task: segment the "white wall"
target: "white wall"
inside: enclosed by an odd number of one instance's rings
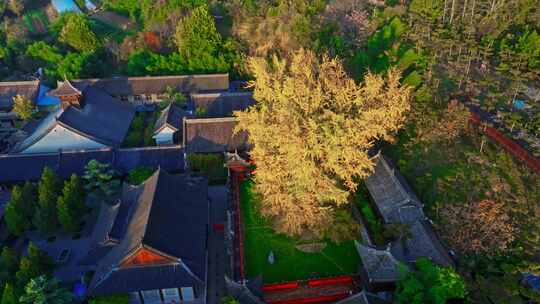
[[[40,153],[57,152],[59,149],[66,150],[99,149],[107,146],[87,138],[67,129],[60,125],[56,125],[51,131],[37,142],[20,153]]]
[[[157,145],[164,145],[173,144],[173,140],[175,131],[167,126],[158,133],[152,137],[155,139]]]

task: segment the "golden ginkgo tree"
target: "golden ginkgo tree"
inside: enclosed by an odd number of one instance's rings
[[[351,192],[356,191],[358,179],[369,175],[374,165],[367,152],[377,141],[390,138],[405,122],[405,113],[410,109],[410,88],[400,85],[400,71],[392,69],[384,76],[367,74],[362,84],[358,84],[348,76],[340,61],[326,56],[319,57],[311,51],[299,50],[286,59],[274,57],[270,60],[255,58],[250,59],[250,66],[255,76],[254,80],[256,105],[244,112],[235,112],[240,121],[236,131],[246,130],[253,147],[250,153],[257,165],[254,189],[262,195],[261,213],[272,220],[275,231],[292,235],[298,235],[308,232],[321,236],[336,223],[336,211],[347,203]]]

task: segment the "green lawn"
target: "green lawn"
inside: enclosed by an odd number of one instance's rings
[[[299,240],[275,233],[266,220],[262,218],[258,212],[259,201],[257,196],[251,192],[252,181],[244,181],[241,186],[241,200],[242,216],[245,232],[245,261],[246,277],[251,278],[261,274],[265,283],[270,283],[306,279],[313,277],[324,277],[357,273],[360,260],[352,240],[338,244],[327,242],[327,247],[320,253],[305,253],[296,249],[294,245],[301,244]],[[268,263],[268,254],[273,251],[276,262],[272,265]]]

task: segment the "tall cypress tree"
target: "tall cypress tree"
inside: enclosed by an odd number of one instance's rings
[[[66,231],[71,232],[75,232],[78,230],[81,217],[84,215],[85,208],[84,203],[84,194],[82,185],[80,179],[77,175],[73,174],[69,180],[65,182],[62,196],[58,198],[57,207],[59,222]]]
[[[13,287],[10,283],[6,283],[0,303],[5,304],[17,304],[19,303],[15,294],[14,288]]]
[[[5,219],[8,230],[12,233],[18,236],[22,235],[26,231],[31,227],[31,223],[25,218],[23,189],[19,186],[15,186],[12,190],[11,197],[5,208]]]
[[[38,229],[41,232],[45,234],[50,234],[54,232],[58,223],[56,203],[60,192],[60,183],[55,173],[50,168],[46,167],[44,168],[38,187],[38,205],[34,214],[34,224]]]

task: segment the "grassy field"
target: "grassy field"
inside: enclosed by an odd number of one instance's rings
[[[245,232],[245,264],[247,277],[251,278],[262,274],[264,283],[271,283],[305,279],[357,273],[360,260],[352,241],[336,244],[329,242],[323,251],[316,253],[305,253],[295,248],[296,245],[306,243],[299,240],[275,233],[265,219],[261,217],[258,211],[259,203],[258,197],[251,192],[252,181],[244,181],[241,186],[241,198],[242,216]],[[268,262],[268,256],[271,251],[274,253],[275,261],[272,265]]]

